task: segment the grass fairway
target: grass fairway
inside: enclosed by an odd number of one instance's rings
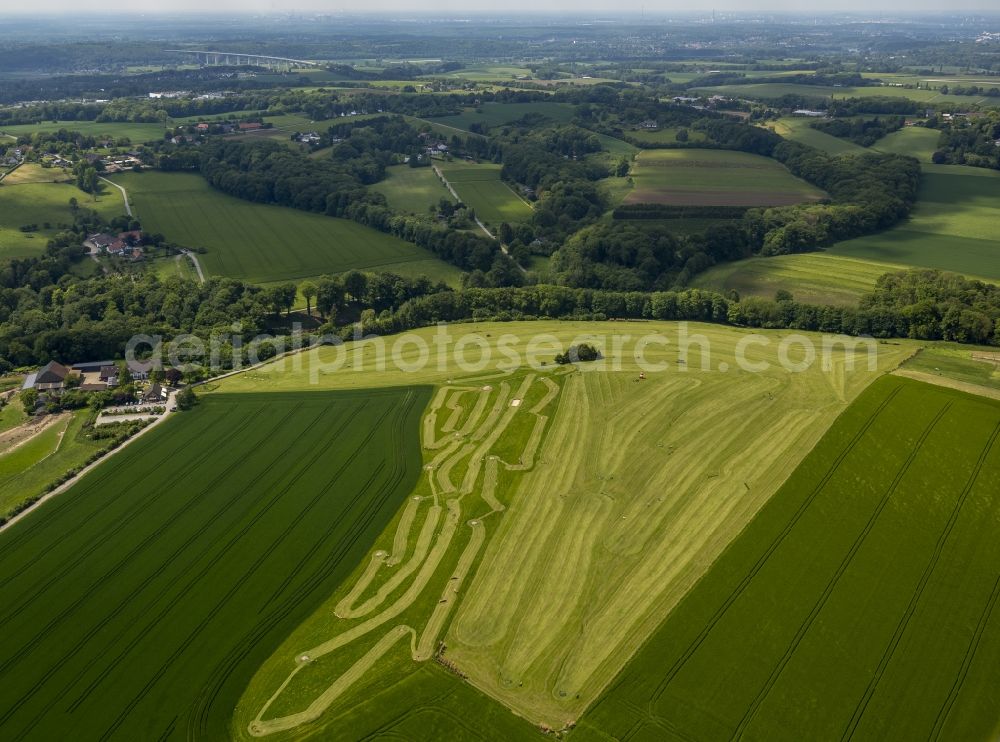
[[[15,137],[37,133],[51,133],[64,129],[99,138],[107,137],[113,139],[128,138],[134,143],[141,143],[163,139],[165,129],[164,125],[157,123],[108,122],[102,123],[91,121],[64,121],[54,122],[48,121],[37,124],[9,125],[0,127],[0,133]]]
[[[530,219],[532,211],[530,206],[500,179],[501,166],[490,163],[475,164],[459,161],[452,161],[439,164],[440,169],[464,203],[474,209],[478,217],[488,225],[496,226],[503,222],[524,222]]]
[[[274,648],[339,585],[359,561],[409,493],[419,472],[418,420],[430,392],[426,387],[361,393],[214,396],[141,438],[74,487],[0,535],[0,683],[4,689],[0,734],[6,739],[228,739],[232,709],[251,675]]]
[[[1000,681],[1000,544],[995,537],[1000,518],[1000,403],[892,376],[879,380],[846,411],[775,496],[656,633],[582,721],[574,736],[583,740],[616,738],[724,740],[737,739],[993,739],[1000,725],[995,693]]]
[[[371,187],[386,196],[389,205],[393,210],[420,215],[426,215],[430,206],[436,206],[442,198],[453,201],[451,195],[434,172],[431,167],[412,168],[407,165],[399,165],[387,168],[387,179]]]
[[[403,687],[443,636],[446,660],[469,676],[473,685],[531,720],[559,728],[582,713],[807,453],[838,414],[879,372],[896,367],[912,350],[911,344],[876,345],[878,371],[868,371],[862,357],[852,372],[846,365],[855,354],[835,349],[827,371],[817,364],[802,374],[776,368],[778,342],[789,333],[764,332],[768,346],[750,346],[747,358],[772,364],[764,373],[718,371],[723,363],[734,369],[736,346],[748,333],[731,328],[692,324],[683,330],[711,344],[711,366],[704,370],[698,344],[681,360],[676,345],[649,344],[646,359],[669,367],[640,382],[634,356],[636,337],[654,333],[677,339],[682,326],[675,323],[528,322],[455,326],[452,343],[467,332],[497,355],[498,342],[525,353],[532,338],[549,336],[562,347],[588,338],[604,348],[607,366],[552,369],[553,351],[538,354],[549,366],[503,374],[492,367],[463,371],[445,356],[411,373],[374,366],[374,342],[308,351],[295,363],[287,359],[220,382],[218,391],[360,388],[408,383],[434,384],[438,390],[423,425],[425,475],[411,500],[341,590],[263,666],[241,702],[236,728],[257,724],[255,735],[350,731],[359,737],[382,727],[359,729],[354,708],[389,722],[410,707],[380,702],[386,689]],[[394,350],[403,365],[419,361],[419,343],[409,341]],[[429,328],[410,334],[432,345],[437,330]],[[610,337],[625,332],[632,336],[616,349]],[[295,657],[312,658],[302,670]],[[285,690],[264,707],[286,680]],[[399,339],[386,338],[390,352]]]
[[[208,252],[198,257],[207,273],[257,282],[296,280],[355,269],[388,271],[411,276],[425,274],[435,279],[454,281],[459,271],[415,245],[349,221],[272,205],[265,205],[237,199],[215,190],[200,176],[191,174],[145,172],[117,176],[115,180],[126,188],[136,213],[146,230],[164,234],[167,239],[189,247],[206,247]]]
[[[841,243],[830,249],[833,253],[849,257],[913,266],[942,269],[993,280],[1000,279],[1000,241],[997,237],[997,224],[1000,217],[1000,172],[973,168],[925,165],[917,205],[908,220],[885,232]]]
[[[747,153],[716,150],[682,149],[678,150],[649,150],[638,153],[633,170],[635,188],[625,199],[625,203],[651,203],[677,205],[750,206],[777,206],[819,200],[826,196],[822,191],[795,177],[779,163],[771,159]]]
[[[120,193],[105,184],[97,200],[71,183],[33,182],[10,182],[6,179],[0,183],[0,258],[23,257],[41,254],[48,240],[58,232],[61,224],[70,225],[73,219],[69,203],[70,198],[76,198],[82,207],[94,210],[107,219],[124,214],[124,206]],[[20,226],[28,224],[38,224],[38,231],[25,233],[20,231]]]
[[[779,289],[790,291],[796,301],[815,304],[844,305],[855,305],[862,296],[871,292],[878,278],[885,273],[903,270],[903,266],[846,257],[825,252],[817,252],[769,257],[757,257],[713,266],[693,279],[692,286],[720,292],[736,291],[742,296],[758,296],[773,299]]]

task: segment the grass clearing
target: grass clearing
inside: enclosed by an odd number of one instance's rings
[[[760,206],[783,205],[819,200],[826,196],[822,191],[795,177],[779,163],[771,159],[747,153],[716,150],[679,149],[675,150],[646,150],[638,154],[633,169],[635,188],[625,199],[625,203],[652,203],[678,205]]]
[[[192,174],[147,172],[116,176],[115,180],[126,188],[136,213],[146,230],[162,233],[170,240],[188,247],[207,247],[208,253],[198,256],[205,272],[259,283],[301,279],[351,270],[379,270],[414,276],[424,274],[434,279],[454,282],[460,272],[417,246],[350,221],[273,205],[266,205],[241,200],[215,190],[200,176]]]
[[[778,492],[658,630],[579,725],[573,736],[584,740],[613,738],[727,740],[743,736],[754,739],[988,739],[996,732],[1000,719],[995,701],[1000,657],[1000,626],[995,608],[1000,592],[1000,546],[994,536],[1000,517],[1000,403],[889,375],[875,383],[848,408]]]
[[[349,574],[408,495],[419,473],[418,422],[430,390],[413,388],[360,393],[212,396],[136,441],[69,491],[47,503],[0,536],[0,579],[5,597],[0,612],[0,676],[6,699],[0,718],[5,737],[157,739],[177,735],[208,739],[228,739],[231,713],[249,678],[262,662]]]
[[[408,165],[398,165],[387,168],[387,178],[371,187],[386,196],[389,205],[392,210],[419,215],[427,215],[430,206],[436,207],[442,198],[453,201],[451,194],[436,175],[431,167],[423,167],[413,168]]]
[[[919,267],[936,268],[994,280],[1000,279],[1000,242],[997,238],[996,227],[1000,214],[1000,172],[971,168],[924,165],[918,201],[909,219],[891,230],[837,244],[831,250],[832,254]]]
[[[671,145],[679,143],[676,137],[682,127],[666,127],[653,130],[651,129],[640,129],[626,132],[628,137],[642,143],[653,144],[669,144]],[[688,133],[688,141],[694,143],[706,141],[706,137],[704,133],[693,129],[687,129]]]
[[[847,140],[839,138],[813,128],[810,125],[814,119],[802,117],[785,117],[773,122],[769,127],[782,137],[810,146],[832,155],[847,154],[859,154],[864,152],[865,148]]]
[[[911,126],[891,133],[876,142],[871,148],[880,152],[905,155],[918,158],[923,165],[930,164],[933,153],[937,148],[937,144],[941,135],[939,130],[915,126]]]
[[[495,350],[501,337],[512,337],[523,354],[531,337],[551,334],[563,346],[592,338],[622,370],[592,366],[579,373],[528,372],[460,371],[455,365],[431,363],[412,373],[374,367],[374,342],[307,351],[294,365],[287,359],[218,383],[218,391],[355,388],[411,383],[434,384],[439,390],[424,421],[425,479],[412,517],[402,511],[330,606],[341,606],[318,614],[267,664],[244,698],[237,726],[255,720],[283,725],[259,729],[286,735],[297,720],[300,729],[336,733],[340,716],[359,704],[371,705],[394,673],[407,676],[428,646],[427,632],[437,609],[452,612],[445,626],[446,660],[470,676],[473,685],[531,720],[558,727],[581,714],[731,540],[769,498],[836,417],[877,374],[897,366],[912,350],[912,344],[878,345],[878,372],[867,371],[862,358],[853,372],[846,369],[850,353],[835,349],[828,372],[816,365],[800,375],[773,368],[762,374],[718,372],[720,362],[735,367],[735,347],[748,333],[731,328],[697,324],[683,325],[685,333],[703,335],[712,352],[710,370],[703,370],[697,344],[683,364],[674,345],[647,347],[647,360],[667,363],[670,369],[639,382],[632,341],[615,350],[606,338],[623,332],[621,323],[548,322],[459,325]],[[445,535],[454,497],[462,511],[453,519],[465,526],[447,536],[452,546],[404,614],[392,613],[356,643],[346,634],[379,614],[347,615],[375,595],[383,597],[369,608],[385,610],[416,586],[414,575],[381,590],[397,573],[384,567],[393,554],[420,556],[410,574],[429,563],[418,535],[431,516],[425,506],[436,501],[442,510],[428,528]],[[260,717],[260,708],[295,667],[291,657],[316,654],[317,646],[324,652],[313,668],[300,671],[286,688],[298,690]],[[769,346],[751,346],[749,360],[775,363],[778,341],[790,333],[765,332]],[[676,338],[682,324],[628,323],[632,338],[648,332]],[[329,689],[329,717],[295,717]],[[461,577],[456,586],[461,601],[448,591],[451,576],[468,574],[461,559],[474,548],[475,577]],[[417,361],[421,350],[409,342],[397,349],[401,364]],[[437,331],[429,327],[412,333],[430,344]],[[387,721],[408,708],[383,706]],[[512,466],[491,471],[493,455]],[[547,377],[560,387],[553,397],[542,379]],[[532,409],[549,418],[544,424],[530,420]],[[478,528],[469,518],[486,524],[479,544]],[[342,603],[357,584],[356,599]],[[440,542],[427,536],[425,547]]]
[[[466,205],[474,209],[478,217],[486,224],[496,226],[503,222],[524,222],[529,220],[532,212],[531,207],[506,184],[500,178],[501,166],[490,163],[470,163],[458,160],[440,163],[438,167]]]

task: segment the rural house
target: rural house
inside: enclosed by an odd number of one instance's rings
[[[51,361],[33,374],[29,374],[21,389],[34,389],[40,391],[60,390],[65,388],[67,379],[72,372],[72,368],[61,364],[55,361]]]

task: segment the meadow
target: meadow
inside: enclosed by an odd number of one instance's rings
[[[691,286],[725,293],[734,289],[741,297],[756,296],[773,299],[778,290],[790,291],[796,301],[813,304],[836,305],[855,305],[862,296],[872,291],[878,278],[886,273],[904,270],[904,266],[846,257],[823,251],[767,257],[757,257],[716,265],[694,277]]]
[[[500,178],[501,166],[490,163],[470,163],[462,161],[451,161],[438,164],[439,168],[465,204],[475,210],[477,216],[489,226],[495,227],[502,222],[524,222],[530,220],[532,210],[526,201],[518,195]]]
[[[63,129],[75,131],[98,138],[108,137],[113,139],[128,138],[134,144],[163,139],[165,126],[160,123],[101,122],[89,121],[48,121],[36,124],[6,125],[0,127],[0,134],[16,137],[36,133],[51,133]]]
[[[80,190],[75,184],[67,182],[37,182],[42,176],[30,167],[26,174],[27,183],[15,178],[0,180],[0,258],[23,257],[42,254],[48,240],[59,231],[59,224],[72,224],[73,218],[69,204],[70,198],[76,198],[80,206],[97,211],[102,217],[109,219],[125,213],[123,201],[118,191],[104,185],[96,198]],[[38,231],[21,232],[19,227],[29,224],[38,224]]]
[[[887,231],[840,243],[829,250],[836,255],[918,267],[936,268],[994,280],[1000,279],[1000,243],[997,239],[996,226],[1000,213],[1000,172],[959,166],[923,165],[923,173],[917,204],[908,220]]]
[[[673,150],[646,150],[638,154],[632,170],[636,188],[625,198],[625,203],[653,203],[679,205],[745,206],[785,205],[825,198],[825,193],[795,177],[778,162],[761,156],[741,152],[717,150],[677,149]]]
[[[937,148],[937,144],[940,137],[940,131],[923,127],[912,126],[890,133],[875,143],[871,148],[880,152],[905,155],[918,158],[923,165],[930,165],[932,155]]]
[[[231,714],[239,695],[258,666],[349,574],[405,500],[419,473],[419,419],[430,394],[426,387],[359,393],[211,396],[116,454],[113,465],[101,465],[66,493],[46,503],[0,535],[0,581],[5,595],[0,611],[0,678],[5,700],[0,717],[3,738],[227,739]]]
[[[1000,594],[1000,545],[994,537],[1000,514],[1000,403],[890,375],[877,381],[851,405],[749,526],[731,545],[580,722],[572,738],[589,739],[988,739],[995,735],[1000,719],[996,704],[996,669],[1000,656],[1000,629],[996,610]]]
[[[29,498],[43,494],[47,486],[59,479],[65,471],[82,466],[88,458],[103,447],[104,442],[87,439],[81,432],[83,424],[89,413],[85,409],[71,413],[67,413],[60,419],[17,447],[0,451],[0,514],[4,514]],[[16,397],[4,410],[4,417],[25,419],[11,408],[22,408]]]
[[[160,232],[170,241],[192,248],[205,247],[207,252],[198,258],[207,273],[262,283],[301,279],[351,270],[382,270],[410,276],[425,274],[435,279],[454,281],[459,271],[415,245],[350,221],[273,205],[265,205],[237,199],[214,189],[200,176],[193,174],[144,172],[117,175],[115,181],[125,187],[136,214],[147,231]]]
[[[865,148],[844,139],[839,138],[813,128],[809,125],[814,119],[803,117],[785,117],[775,121],[770,126],[776,133],[785,138],[793,141],[797,141],[833,155],[846,154],[858,154],[864,152]]]
[[[386,179],[374,185],[372,189],[385,195],[390,208],[396,211],[426,216],[431,206],[437,207],[441,199],[455,201],[431,167],[423,167],[413,168],[408,165],[399,165],[388,167]]]
[[[625,135],[631,139],[642,143],[651,144],[677,144],[677,134],[681,127],[665,127],[653,130],[647,129],[641,129],[632,131],[628,131]],[[695,143],[705,141],[706,137],[704,133],[696,130],[688,129],[688,141]]]
[[[410,371],[374,365],[375,341],[307,351],[294,365],[286,359],[218,383],[218,392],[353,389],[420,383],[438,388],[423,424],[425,480],[348,581],[263,667],[240,702],[235,728],[254,728],[252,735],[286,739],[293,731],[334,733],[346,723],[361,737],[354,708],[389,722],[410,707],[381,704],[382,694],[410,678],[439,638],[444,641],[443,659],[468,677],[473,686],[532,721],[560,728],[583,712],[738,532],[748,523],[843,409],[879,373],[894,367],[913,351],[909,344],[877,346],[877,371],[871,371],[848,350],[836,350],[826,371],[818,365],[795,375],[775,367],[761,374],[719,370],[735,367],[735,350],[745,331],[693,323],[683,329],[711,344],[710,366],[698,340],[688,355],[658,342],[646,348],[648,361],[668,365],[642,382],[633,355],[640,334],[674,337],[682,326],[674,323],[535,322],[461,325],[461,332],[496,351],[501,338],[513,338],[522,353],[531,337],[552,337],[553,346],[589,340],[604,348],[607,362],[580,368],[551,368],[555,349],[538,357],[549,367],[500,373],[492,362],[464,372],[446,357]],[[767,332],[768,347],[752,346],[747,358],[775,364],[778,341],[789,333]],[[421,357],[416,343],[395,350],[403,369]],[[450,547],[432,562],[433,546],[446,538]],[[430,328],[411,333],[431,344],[436,331]],[[624,332],[631,336],[618,348],[609,339]],[[269,707],[263,708],[286,680],[285,689]],[[306,670],[293,659],[309,656]],[[469,526],[450,531],[450,521]]]

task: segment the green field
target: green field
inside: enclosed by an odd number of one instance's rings
[[[839,138],[813,128],[809,125],[815,120],[807,117],[785,117],[774,122],[769,126],[782,137],[810,146],[833,155],[845,154],[858,154],[864,152],[865,148],[844,139]]]
[[[88,121],[63,121],[53,122],[49,121],[36,124],[10,125],[0,126],[0,133],[15,137],[35,133],[51,133],[63,129],[80,132],[82,134],[97,137],[108,137],[116,139],[126,137],[135,144],[162,139],[165,131],[164,125],[159,123],[100,122]]]
[[[69,203],[70,198],[76,198],[80,206],[97,211],[103,217],[108,219],[124,214],[125,210],[120,193],[104,184],[97,200],[71,183],[5,182],[0,182],[0,258],[32,256],[42,253],[48,240],[58,232],[60,224],[71,225],[73,218]],[[38,224],[38,231],[25,233],[20,231],[20,227],[27,224]],[[47,221],[51,226],[47,229],[43,228]]]
[[[729,740],[734,739],[993,739],[1000,725],[996,696],[1000,650],[1000,545],[995,536],[1000,517],[1000,403],[896,377],[885,377],[864,393],[842,416],[759,515],[730,547],[581,721],[574,738]]]
[[[653,203],[675,205],[749,206],[784,205],[817,200],[826,197],[822,191],[795,177],[778,162],[761,156],[734,151],[689,149],[644,150],[638,154],[632,172],[636,187],[625,199],[625,203]]]
[[[941,134],[939,130],[915,126],[903,128],[887,135],[874,144],[872,148],[881,152],[905,155],[918,158],[923,165],[930,164],[932,154],[937,148],[937,144]]]
[[[88,458],[103,447],[104,442],[88,440],[80,431],[89,412],[82,410],[74,413],[68,413],[61,419],[21,445],[0,455],[0,514],[4,514],[23,501],[42,494],[47,486],[61,477],[68,469],[81,467]],[[22,407],[16,398],[8,407]]]
[[[520,119],[527,114],[539,114],[558,123],[567,123],[573,118],[575,107],[567,103],[562,103],[541,101],[529,103],[485,103],[477,109],[471,108],[464,110],[461,114],[427,119],[433,122],[468,131],[469,126],[474,123],[480,123],[490,127],[500,126]]]
[[[913,266],[942,269],[993,280],[1000,279],[1000,241],[997,237],[997,224],[1000,217],[1000,172],[972,168],[924,165],[918,202],[909,219],[893,229],[835,245],[830,252],[843,256]]]
[[[354,393],[213,396],[135,442],[68,491],[0,535],[0,677],[5,701],[0,711],[0,726],[6,739],[226,739],[235,702],[260,664],[351,573],[410,492],[419,473],[419,417],[428,399],[427,387]]]
[[[387,168],[387,178],[371,187],[385,196],[392,210],[420,215],[427,215],[430,206],[437,206],[441,199],[454,200],[431,167],[412,168],[408,165],[398,165]]]
[[[678,143],[676,136],[681,127],[666,127],[653,130],[647,129],[643,129],[627,131],[625,135],[636,141],[649,144],[668,144],[673,145]],[[695,143],[705,141],[706,137],[704,133],[696,130],[688,129],[688,141]]]
[[[767,100],[788,95],[801,96],[808,98],[833,98],[837,99],[879,97],[905,98],[924,103],[954,103],[964,106],[980,104],[992,104],[996,99],[982,97],[942,94],[936,90],[912,89],[887,86],[839,87],[831,86],[819,86],[790,83],[758,83],[737,86],[733,84],[691,89],[690,95],[723,95],[743,98]]]
[[[862,296],[872,291],[878,278],[885,273],[903,270],[905,266],[895,265],[845,257],[824,252],[816,252],[768,257],[757,257],[717,265],[698,275],[692,281],[692,286],[724,293],[734,289],[741,296],[758,296],[773,299],[777,290],[790,291],[796,301],[814,304],[855,305]]]
[[[962,384],[968,384],[1000,391],[1000,352],[995,348],[970,348],[969,346],[950,343],[936,343],[922,349],[904,364],[904,368],[908,370],[953,380]]]
[[[489,226],[496,226],[502,222],[524,222],[530,220],[532,211],[530,206],[507,185],[500,178],[501,166],[490,163],[475,164],[462,161],[442,162],[438,166],[464,203],[475,210],[478,217]]]
[[[818,364],[801,374],[774,367],[779,341],[789,333],[766,332],[768,347],[754,346],[748,358],[773,365],[766,373],[720,372],[723,363],[734,369],[736,348],[747,333],[736,329],[697,324],[683,327],[711,345],[711,360],[695,345],[687,359],[674,346],[650,345],[647,360],[669,366],[640,383],[633,354],[637,337],[655,333],[674,338],[682,326],[675,323],[629,323],[630,340],[614,349],[609,338],[622,332],[620,323],[528,322],[462,325],[459,329],[496,350],[501,339],[524,352],[531,338],[552,336],[563,347],[586,338],[599,344],[621,368],[498,373],[490,367],[473,371],[435,362],[412,373],[373,365],[374,342],[307,352],[297,369],[282,361],[221,382],[220,391],[362,388],[407,383],[433,384],[439,390],[424,421],[425,472],[410,514],[401,512],[345,586],[267,662],[242,699],[236,727],[258,722],[258,734],[308,724],[302,731],[335,733],[351,709],[363,704],[373,715],[382,689],[413,673],[444,625],[445,658],[469,675],[473,685],[531,720],[560,728],[590,704],[727,544],[747,524],[848,403],[881,371],[868,371],[862,359],[850,370],[851,351],[836,350],[826,371]],[[910,344],[876,345],[878,370],[892,369],[913,350]],[[461,508],[454,520],[473,526],[451,533],[439,515],[425,510],[435,490],[440,507]],[[293,657],[323,657],[294,676],[271,707],[264,706],[295,668]],[[409,365],[420,356],[416,343],[399,348],[399,362]],[[432,562],[427,548],[445,538],[452,546]],[[409,707],[384,705],[379,713],[389,720]],[[436,331],[430,327],[411,334],[431,344]],[[467,579],[462,560],[466,555],[480,567]],[[457,575],[458,605],[447,585]],[[394,563],[410,577],[395,576]],[[369,732],[350,726],[359,738]]]
[[[145,172],[141,174],[123,174],[115,178],[128,192],[136,214],[147,231],[160,232],[169,240],[188,247],[206,247],[208,252],[198,258],[207,273],[257,282],[296,280],[355,269],[380,270],[411,276],[425,274],[435,279],[455,281],[459,271],[417,246],[353,222],[278,206],[259,204],[235,198],[213,189],[198,175],[190,174]]]

